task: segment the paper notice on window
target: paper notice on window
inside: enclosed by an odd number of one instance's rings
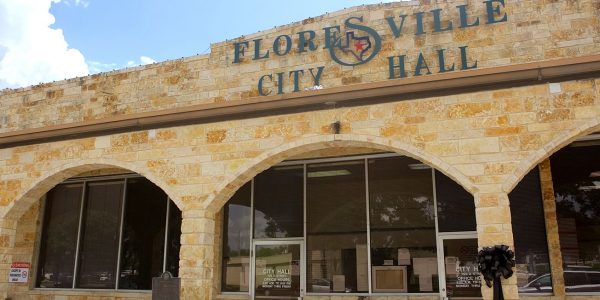
[[[409,249],[405,248],[399,248],[398,251],[398,265],[410,265],[411,258]]]

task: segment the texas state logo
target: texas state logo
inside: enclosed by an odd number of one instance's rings
[[[359,24],[363,21],[363,17],[350,17],[344,21],[345,29],[345,33],[334,33],[326,34],[326,39],[330,39],[326,43],[332,60],[341,65],[348,66],[355,66],[363,64],[371,60],[377,55],[381,48],[381,38],[377,31],[370,27]]]

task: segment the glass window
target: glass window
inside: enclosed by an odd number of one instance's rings
[[[461,186],[451,179],[442,173],[436,170],[435,173],[435,182],[438,218],[438,227],[440,232],[451,232],[476,231],[475,205],[473,196]]]
[[[163,270],[165,227],[166,218],[165,213],[168,198],[158,187],[149,181],[139,178],[135,178],[127,180],[127,196],[126,198],[121,255],[119,289],[152,289],[152,277],[160,276]],[[148,220],[155,220],[155,222],[148,222]]]
[[[544,275],[546,276],[543,276],[537,281],[539,286],[542,287],[549,287],[551,288],[552,283],[551,278],[553,278],[549,275]]]
[[[43,243],[39,255],[39,266],[37,276],[37,287],[46,288],[72,288],[76,246],[83,184],[78,183],[76,184],[65,184],[57,186],[48,193],[47,197],[42,238]]]
[[[124,183],[122,182],[112,182],[90,183],[88,186],[87,195],[85,203],[84,217],[81,234],[81,242],[79,271],[77,275],[77,287],[84,288],[104,289],[115,287],[115,275],[117,266],[117,262],[119,235],[119,228],[120,224],[122,196]]]
[[[372,273],[378,273],[373,279],[373,292],[388,292],[392,290],[407,292],[438,292],[438,277],[436,247],[435,212],[433,195],[432,169],[413,159],[406,157],[391,157],[368,160],[369,196],[371,252]],[[402,283],[397,284],[394,289],[386,288],[384,283],[397,274],[394,270],[402,270],[407,279],[407,286],[401,288]]]
[[[584,292],[591,288],[589,285],[591,283],[589,282],[585,271],[566,270],[564,273],[565,286],[566,292]]]
[[[434,196],[434,173],[430,167],[408,157],[395,156],[387,157],[373,157],[365,159],[343,158],[337,161],[321,160],[294,165],[278,165],[261,173],[237,192],[224,207],[221,292],[248,292],[251,269],[250,247],[253,239],[265,244],[267,239],[292,238],[304,238],[306,253],[306,287],[308,293],[364,293],[370,291],[388,293],[435,293],[439,291],[435,201]],[[460,186],[442,174],[436,171],[437,192],[443,206],[438,211],[444,219],[445,231],[476,231],[474,202],[472,196]],[[260,269],[258,258],[256,268]]]
[[[169,200],[169,214],[168,233],[166,246],[167,252],[167,258],[166,263],[165,270],[170,272],[174,277],[179,277],[179,250],[181,245],[180,241],[181,233],[182,213],[175,204],[175,203]]]
[[[482,283],[477,261],[478,247],[478,242],[476,238],[461,239],[443,238],[442,244],[444,255],[443,262],[443,266],[445,274],[446,286],[445,298],[452,299],[454,298],[459,299],[463,298],[470,299],[482,299],[481,288]]]
[[[222,266],[222,283],[221,290],[225,292],[236,292],[249,291],[250,261],[250,233],[251,211],[251,182],[249,182],[238,190],[225,206],[223,219],[224,221],[223,235]]]
[[[160,275],[165,269],[177,276],[179,260],[179,244],[181,221],[181,212],[160,188],[144,178],[132,177],[108,181],[97,178],[88,178],[86,182],[82,181],[58,185],[47,193],[36,287],[57,288],[115,289],[118,280],[118,289],[150,290],[152,277]],[[165,243],[165,224],[167,220],[167,200],[170,206],[168,239]],[[163,252],[167,249],[166,261]],[[118,263],[119,249],[121,255]]]
[[[515,273],[520,293],[534,293],[541,292],[548,293],[552,292],[552,285],[545,285],[541,288],[541,278],[546,282],[551,282],[549,257],[547,243],[544,212],[541,192],[539,172],[538,168],[533,168],[521,181],[508,196],[510,202],[516,264]],[[533,285],[530,283],[536,281]]]
[[[303,165],[297,166],[289,166],[275,167],[265,171],[258,175],[254,181],[255,188],[254,197],[254,238],[303,237],[303,178],[304,174]]]
[[[368,262],[367,239],[365,171],[364,160],[343,162],[316,164],[307,165],[307,193],[306,197],[307,225],[307,286],[308,292],[318,292],[322,293],[335,292],[367,292],[369,284],[368,279]],[[322,284],[329,281],[329,285]]]
[[[551,157],[551,166],[554,188],[561,249],[564,266],[564,273],[566,292],[600,292],[600,284],[588,284],[586,276],[600,272],[600,141],[588,141],[573,144],[569,147],[563,149]]]
[[[301,248],[299,244],[286,244],[270,245],[256,245],[256,258],[255,262],[256,266],[255,278],[254,279],[255,299],[300,299],[300,293],[301,277],[300,279]]]
[[[596,285],[596,284],[600,284],[600,272],[588,272],[587,276],[590,283]]]

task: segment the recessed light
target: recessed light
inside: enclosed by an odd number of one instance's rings
[[[349,175],[352,173],[348,170],[343,169],[341,170],[334,170],[320,171],[308,172],[307,175],[308,178],[330,177],[335,176],[340,176]]]

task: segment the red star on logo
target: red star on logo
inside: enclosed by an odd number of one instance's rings
[[[362,45],[361,41],[356,41],[354,45],[355,49],[358,51],[364,50],[363,47],[363,43]]]

